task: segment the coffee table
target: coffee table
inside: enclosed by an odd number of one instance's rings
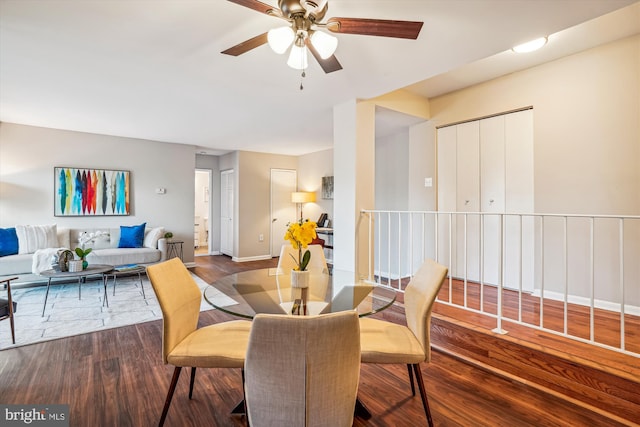
[[[81,299],[81,284],[85,281],[88,276],[97,275],[101,275],[104,289],[104,295],[103,306],[106,302],[108,308],[107,289],[107,276],[105,273],[111,272],[115,266],[102,264],[89,264],[87,268],[81,271],[75,272],[62,272],[53,270],[53,269],[44,271],[40,273],[43,276],[48,278],[47,290],[46,292],[42,314],[43,317],[44,315],[50,287],[52,283],[52,279],[65,279],[78,278],[78,285],[79,299]]]

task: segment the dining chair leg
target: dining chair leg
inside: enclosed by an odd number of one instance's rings
[[[194,384],[195,381],[196,367],[192,367],[191,370],[190,382],[189,393],[189,398],[191,401],[192,397]]]
[[[422,400],[426,415],[429,427],[433,427],[433,422],[428,402],[426,391],[424,384],[422,375],[419,364],[413,364],[413,368],[418,385]]]
[[[245,373],[244,369],[241,369],[242,384],[243,396],[243,403],[246,422],[247,427],[250,427],[250,423],[248,413],[246,401],[245,379]]]
[[[415,387],[413,374],[412,370],[412,366],[411,364],[407,364],[408,374],[412,392],[412,396],[415,396]]]
[[[173,396],[182,367],[176,366],[173,374],[170,386],[168,391],[163,410],[158,426],[162,427],[165,421],[171,401]]]

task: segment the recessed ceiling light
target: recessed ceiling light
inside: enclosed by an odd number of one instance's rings
[[[544,46],[547,42],[547,37],[543,37],[518,45],[512,48],[513,51],[519,53],[525,53],[532,52],[539,49]]]

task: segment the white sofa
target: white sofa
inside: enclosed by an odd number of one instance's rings
[[[81,229],[57,228],[58,248],[68,248],[74,251],[76,247],[80,246],[79,238],[84,231],[89,233],[99,231],[108,233],[108,235],[101,236],[94,241],[85,245],[86,248],[90,247],[94,249],[87,257],[88,264],[101,264],[116,265],[133,264],[148,265],[166,260],[167,254],[167,246],[163,227],[145,228],[145,237],[143,247],[137,248],[118,248],[120,237],[120,227],[115,228],[93,228]],[[10,255],[0,257],[0,276],[18,276],[19,282],[40,281],[43,277],[32,273],[34,252],[31,253]]]

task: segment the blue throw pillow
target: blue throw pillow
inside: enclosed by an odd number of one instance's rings
[[[146,223],[135,226],[120,226],[120,238],[118,248],[139,248],[143,247],[144,234]]]
[[[9,255],[18,254],[19,245],[17,235],[15,228],[8,228],[4,229],[0,228],[0,256],[5,256]]]

